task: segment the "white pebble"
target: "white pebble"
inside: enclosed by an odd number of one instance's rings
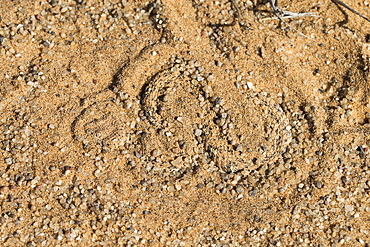
[[[199,129],[196,129],[195,132],[195,136],[200,136],[202,133],[203,132]]]
[[[252,90],[253,88],[254,90],[254,86],[252,82],[247,82],[247,84],[248,88]]]

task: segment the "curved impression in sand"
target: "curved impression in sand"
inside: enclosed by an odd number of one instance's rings
[[[140,107],[141,117],[144,122],[141,141],[142,147],[141,155],[149,156],[155,153],[159,156],[153,163],[156,169],[182,169],[195,164],[200,165],[211,165],[225,169],[239,170],[246,168],[251,169],[262,162],[271,162],[282,154],[289,144],[291,136],[289,125],[289,121],[280,107],[273,98],[264,93],[242,92],[235,93],[236,98],[230,102],[224,101],[216,95],[225,95],[230,88],[216,87],[226,92],[212,91],[212,83],[224,83],[220,81],[208,82],[203,78],[201,73],[196,76],[190,74],[184,69],[193,61],[206,61],[213,58],[205,51],[213,49],[209,44],[209,39],[200,37],[200,28],[195,19],[192,7],[187,1],[180,1],[182,5],[181,12],[173,13],[173,18],[168,21],[167,30],[173,40],[148,46],[124,68],[111,89],[119,97],[124,95],[131,100],[140,99],[140,106],[133,105],[131,109],[124,109],[108,99],[104,102],[95,102],[84,110],[75,122],[75,135],[81,136],[91,142],[100,142],[117,147],[129,140],[133,135],[125,123],[136,120],[132,113],[136,107]],[[163,7],[167,10],[178,11],[173,1],[163,1]],[[179,54],[177,46],[192,51],[185,54]],[[204,74],[217,68],[204,65]],[[180,25],[184,19],[193,24],[185,27]],[[205,53],[200,54],[194,52],[200,48]],[[191,50],[191,46],[199,48]]]

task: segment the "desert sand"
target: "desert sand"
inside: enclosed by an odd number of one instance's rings
[[[281,10],[297,13],[316,12],[315,16],[284,19],[289,27],[275,17],[269,3],[245,0],[139,0],[83,0],[11,1],[1,0],[0,9],[0,242],[0,246],[368,246],[370,242],[370,168],[369,164],[370,126],[369,75],[370,53],[370,23],[330,0],[318,2],[311,0],[278,2]],[[370,17],[370,7],[368,1],[344,0],[347,5]]]

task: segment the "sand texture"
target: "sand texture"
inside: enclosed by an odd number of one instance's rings
[[[0,0],[0,246],[296,246],[370,246],[370,166],[369,162],[370,130],[370,23],[330,0],[279,1],[280,10],[295,12],[316,12],[316,16],[284,19],[290,26],[280,22],[273,14],[268,1],[232,0],[53,0],[43,1]],[[370,7],[368,1],[344,0],[347,5],[370,17]]]

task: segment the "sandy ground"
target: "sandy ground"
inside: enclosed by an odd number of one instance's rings
[[[156,1],[56,0],[42,1],[0,0],[0,240],[1,246],[370,246],[370,173],[369,160],[370,104],[369,99],[370,23],[328,0],[317,2],[309,0],[278,2],[281,8],[294,12],[316,12],[318,16],[285,20],[307,38],[274,19],[269,3],[234,0],[235,6],[228,0],[166,0]],[[347,4],[365,15],[370,16],[368,1],[344,0]]]

